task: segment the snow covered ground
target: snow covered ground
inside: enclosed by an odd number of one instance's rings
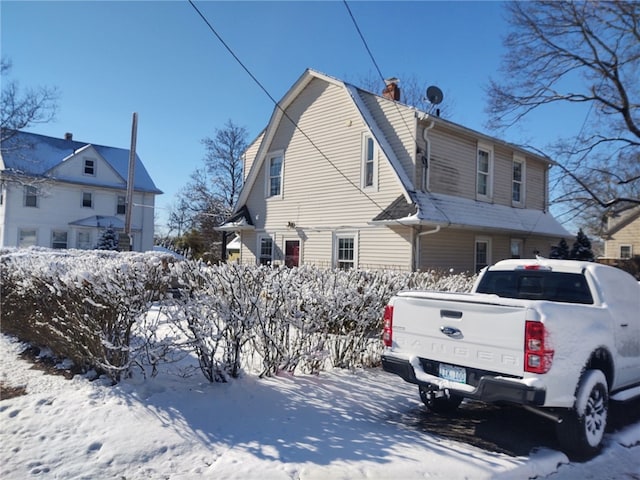
[[[336,370],[316,376],[283,376],[261,379],[248,375],[226,384],[207,384],[199,374],[187,377],[163,373],[152,379],[133,378],[114,387],[78,376],[70,380],[34,369],[18,355],[24,346],[0,334],[0,381],[11,386],[26,386],[26,395],[0,401],[0,478],[5,480],[35,478],[68,479],[189,479],[193,478],[282,480],[345,479],[524,479],[529,478],[570,479],[640,479],[640,421],[606,437],[603,452],[589,463],[570,463],[563,453],[547,449],[534,450],[528,456],[514,457],[489,451],[420,431],[401,421],[403,414],[420,403],[412,388],[397,377],[375,369],[355,372]]]

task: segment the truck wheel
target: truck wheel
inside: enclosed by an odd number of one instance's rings
[[[592,457],[597,454],[600,449],[607,423],[609,398],[607,381],[602,371],[598,370],[587,370],[581,379],[576,396],[575,406],[563,416],[563,421],[557,425],[557,437],[562,447],[573,459],[584,460]]]
[[[421,385],[419,388],[419,392],[421,400],[432,412],[443,414],[450,413],[456,410],[463,400],[463,397],[453,394],[445,394],[436,398],[435,392]]]

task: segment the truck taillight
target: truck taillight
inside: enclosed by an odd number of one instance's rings
[[[550,370],[553,359],[554,351],[549,348],[547,334],[546,330],[543,323],[535,321],[526,321],[525,327],[524,364],[524,371],[532,373],[545,373]]]
[[[392,347],[392,331],[393,309],[393,305],[386,305],[384,310],[383,323],[383,336],[382,334],[383,344],[387,347]]]

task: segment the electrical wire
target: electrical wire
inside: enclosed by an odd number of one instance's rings
[[[204,15],[198,8],[192,0],[188,0],[191,5],[211,31],[242,68],[268,97],[274,104],[277,109],[290,121],[297,131],[301,133],[318,153],[351,185],[357,190],[383,213],[385,213],[385,209],[380,205],[369,195],[364,191],[339,168],[315,143],[288,114],[275,98],[271,95],[265,87],[241,60],[224,40]],[[404,223],[396,219],[390,219],[401,225],[406,226]]]

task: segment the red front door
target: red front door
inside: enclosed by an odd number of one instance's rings
[[[299,266],[299,265],[300,240],[285,240],[285,265],[288,267],[295,267]]]

